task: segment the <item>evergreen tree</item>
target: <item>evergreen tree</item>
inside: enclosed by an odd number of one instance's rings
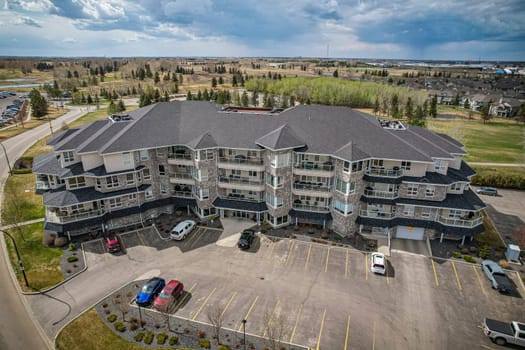
[[[193,97],[191,91],[188,90],[187,94],[187,98],[185,98],[189,101],[193,99]]]
[[[209,101],[210,99],[210,98],[207,88],[205,88],[203,94],[202,98],[203,98],[204,101]]]
[[[413,108],[412,101],[411,97],[408,97],[407,100],[405,107],[405,114],[406,118],[410,121],[413,117]]]
[[[437,97],[438,96],[434,95],[431,100],[430,105],[430,109],[429,114],[430,112],[430,117],[435,118],[437,117]]]
[[[394,118],[399,118],[399,106],[398,95],[396,94],[394,94],[391,99],[390,109],[391,111],[391,116]]]
[[[224,84],[224,81],[222,77],[223,76],[219,77],[218,84],[220,85]]]
[[[216,88],[217,86],[217,79],[214,77],[213,76],[211,84],[212,88]]]
[[[375,115],[377,115],[379,111],[380,107],[379,99],[377,96],[374,103],[373,111]]]
[[[93,100],[90,94],[88,94],[87,99],[87,104],[91,105],[93,102]]]
[[[115,114],[118,113],[118,106],[112,101],[111,100],[108,106],[107,113],[111,115],[111,114]]]
[[[246,107],[248,107],[248,95],[246,91],[245,89],[241,97],[241,106]]]
[[[233,87],[237,87],[238,86],[237,79],[236,75],[233,75],[232,80],[232,85]]]
[[[165,102],[169,102],[170,98],[168,92],[169,91],[165,91],[164,96],[164,100]]]
[[[30,92],[30,104],[32,113],[32,117],[39,119],[43,117],[47,114],[47,102],[43,96],[42,96],[38,90],[34,89]]]
[[[161,97],[159,89],[155,89],[154,96],[154,100],[155,102],[159,102],[161,101]]]
[[[336,78],[338,78],[339,74],[338,76],[338,70],[335,70],[333,73],[333,77]]]
[[[199,89],[197,94],[197,98],[195,99],[199,100],[202,100],[202,93],[200,89]]]
[[[154,83],[157,84],[160,82],[160,77],[158,72],[155,72],[154,79]]]

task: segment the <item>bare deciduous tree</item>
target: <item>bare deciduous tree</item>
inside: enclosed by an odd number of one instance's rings
[[[20,195],[19,191],[23,190],[18,187],[12,186],[6,187],[4,192],[5,200],[5,206],[2,215],[2,221],[4,225],[9,225],[11,230],[21,237],[24,242],[25,240],[23,226],[21,223],[24,221],[24,208],[27,203]]]
[[[217,344],[221,344],[220,341],[220,332],[224,318],[225,305],[221,303],[222,304],[217,304],[212,306],[207,309],[207,318],[211,325],[213,329],[214,335],[217,341]]]
[[[274,315],[272,311],[268,310],[264,313],[265,331],[266,340],[268,345],[271,350],[277,350],[282,348],[283,337],[289,332],[290,326],[286,317],[284,314]]]

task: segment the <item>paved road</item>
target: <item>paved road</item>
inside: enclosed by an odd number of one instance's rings
[[[515,163],[504,163],[484,162],[468,162],[469,165],[474,166],[493,166],[512,167],[525,167],[525,164]]]
[[[0,291],[0,349],[5,350],[12,350],[25,349],[29,350],[36,349],[53,348],[48,338],[42,338],[39,326],[35,324],[31,316],[32,312],[26,305],[25,297],[20,296],[8,270],[4,241],[2,240],[2,249],[0,249],[0,281],[3,281]],[[49,124],[45,124],[16,136],[3,142],[7,152],[11,165],[37,140],[42,138],[50,133]],[[86,112],[74,107],[72,110],[65,115],[51,122],[54,130],[58,130],[64,123],[68,123],[78,118]],[[8,168],[4,152],[0,149],[0,206],[3,185],[8,175]]]

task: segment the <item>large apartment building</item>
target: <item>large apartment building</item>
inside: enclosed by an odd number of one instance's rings
[[[450,137],[395,121],[385,121],[346,107],[300,105],[284,110],[272,110],[226,107],[207,102],[186,101],[159,103],[135,110],[125,115],[117,115],[57,134],[48,142],[55,150],[34,160],[33,170],[37,175],[37,190],[42,192],[46,211],[45,230],[47,234],[75,236],[120,228],[145,222],[163,213],[174,213],[180,207],[204,219],[212,216],[245,218],[258,223],[266,222],[275,227],[303,223],[314,223],[345,236],[359,233],[418,240],[445,236],[470,237],[484,230],[481,212],[485,205],[469,187],[470,178],[475,172],[461,159],[466,153],[460,143]]]

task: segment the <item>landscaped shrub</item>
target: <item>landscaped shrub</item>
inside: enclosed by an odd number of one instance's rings
[[[167,338],[167,334],[165,333],[161,333],[157,334],[157,344],[161,345],[165,344]]]
[[[207,339],[203,339],[199,340],[199,345],[201,348],[210,349],[211,347],[211,342]]]
[[[463,258],[466,262],[473,263],[475,263],[476,262],[474,258],[472,256],[468,255],[464,255]]]
[[[61,247],[67,244],[67,238],[62,236],[63,237],[56,237],[54,240],[54,246],[59,247]]]
[[[50,247],[54,245],[55,237],[56,239],[55,235],[48,234],[44,234],[43,237],[43,244],[48,247]]]
[[[70,243],[68,247],[69,252],[70,251],[74,251],[76,248],[76,247],[75,243]]]
[[[123,322],[121,322],[119,321],[114,324],[115,329],[120,332],[122,332],[126,331],[126,327]]]
[[[108,315],[112,312],[108,309],[105,309],[104,312],[107,316]]]
[[[219,346],[219,350],[231,350],[229,346],[224,345],[220,345],[222,346]]]
[[[112,314],[108,316],[107,319],[108,321],[112,323],[116,321],[117,317],[115,314]]]
[[[478,256],[483,259],[487,258],[490,252],[490,246],[489,248],[488,244],[485,244],[480,250],[479,248]]]
[[[78,261],[78,257],[73,255],[71,257],[70,255],[67,259],[68,262],[70,263]]]
[[[174,335],[170,337],[169,342],[168,342],[170,346],[176,345],[178,342],[178,336],[176,335]]]
[[[133,321],[130,325],[130,330],[133,331],[137,330],[139,327],[137,323],[133,323]]]
[[[154,333],[150,331],[148,331],[145,336],[144,341],[144,343],[148,344],[148,345],[152,343],[154,338]]]
[[[135,341],[140,342],[142,341],[145,335],[144,332],[141,332],[137,333],[134,337]]]
[[[451,256],[455,258],[459,258],[461,257],[461,253],[457,251],[453,251],[451,254],[453,255]]]
[[[202,330],[197,330],[197,334],[198,338],[202,339],[206,337],[206,333]]]

